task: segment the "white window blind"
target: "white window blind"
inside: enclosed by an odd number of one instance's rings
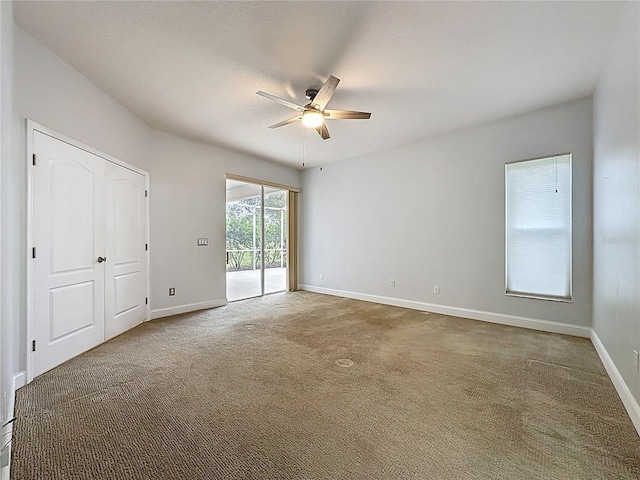
[[[571,154],[566,154],[545,158],[505,164],[506,271],[506,294],[539,298],[570,301],[572,296],[571,193]]]

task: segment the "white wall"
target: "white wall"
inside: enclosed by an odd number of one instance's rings
[[[0,404],[0,421],[2,425],[9,419],[10,399],[14,368],[13,344],[14,340],[14,322],[10,320],[18,316],[18,310],[15,299],[15,289],[11,275],[12,262],[11,257],[15,250],[16,236],[12,229],[14,220],[12,214],[14,202],[12,195],[14,188],[12,177],[13,166],[11,149],[12,139],[13,41],[13,6],[11,2],[0,2],[0,119],[0,275],[0,389],[1,393]]]
[[[16,86],[15,97],[17,148],[19,152],[26,152],[26,118],[33,120],[121,160],[147,170],[150,153],[152,129],[34,38],[28,33],[15,25],[15,60]],[[26,167],[26,159],[20,158],[20,163]]]
[[[453,133],[392,151],[350,161],[304,171],[302,193],[302,284],[318,287],[531,318],[589,327],[591,322],[592,176],[592,99],[584,99]],[[504,296],[504,162],[563,153],[573,153],[573,281],[573,304]],[[434,285],[440,286],[441,294],[433,294]],[[390,287],[390,279],[396,280],[396,288]]]
[[[13,374],[26,370],[27,340],[26,310],[27,232],[27,167],[26,119],[30,119],[117,158],[142,168],[146,167],[152,129],[141,121],[18,26],[14,24],[14,94],[13,139],[14,154],[11,159],[11,172],[7,180],[10,185],[10,216],[14,222],[10,228],[12,235],[10,249],[3,253],[3,274],[8,275],[14,290],[8,293],[13,301],[11,316],[15,324]]]
[[[245,155],[162,132],[157,132],[154,137],[155,157],[149,165],[151,180],[150,206],[151,214],[151,292],[153,316],[166,315],[168,310],[181,305],[220,304],[225,302],[225,261],[225,174],[231,173],[294,187],[300,187],[300,171],[254,159]],[[209,247],[196,247],[197,237],[209,237]],[[176,287],[176,297],[168,297],[168,287]]]
[[[2,299],[3,317],[14,331],[7,351],[3,347],[3,355],[11,357],[7,369],[8,377],[25,370],[28,340],[26,336],[27,192],[26,124],[28,118],[112,156],[146,170],[150,173],[150,264],[152,277],[151,310],[165,309],[193,303],[212,303],[225,298],[225,219],[225,173],[230,172],[299,187],[301,174],[297,171],[223,149],[177,137],[151,128],[26,32],[11,23],[14,30],[14,120],[12,129],[14,154],[5,166],[3,154],[2,184],[3,232],[11,232],[2,238],[2,277],[7,293]],[[199,236],[210,237],[209,247],[196,249],[194,240]],[[168,297],[168,286],[176,286],[176,297]]]
[[[640,378],[633,350],[640,350],[640,111],[640,47],[639,21],[640,17],[640,3],[629,2],[609,51],[606,65],[594,96],[594,246],[593,327],[636,400],[640,403]]]

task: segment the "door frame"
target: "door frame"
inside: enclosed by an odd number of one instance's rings
[[[26,352],[26,383],[33,381],[33,363],[31,354],[31,342],[33,327],[33,310],[32,306],[33,296],[32,292],[33,282],[32,264],[30,254],[33,243],[33,172],[34,136],[36,131],[77,148],[139,174],[145,177],[145,189],[147,193],[147,199],[145,235],[145,243],[149,244],[150,233],[149,218],[149,173],[141,169],[102,152],[85,144],[27,118],[26,122],[27,140],[27,157],[26,155],[28,186],[27,221],[27,241],[26,250],[27,274],[26,278],[27,284],[27,307],[26,311],[27,323],[27,336],[25,344]],[[150,249],[148,249],[145,269],[146,285],[145,297],[150,298]],[[145,322],[150,320],[150,301],[145,306]]]
[[[231,173],[227,173],[225,177],[225,186],[227,180],[233,180],[256,185],[261,187],[261,230],[262,240],[261,257],[261,271],[260,275],[261,281],[261,295],[257,297],[247,297],[250,298],[257,298],[276,293],[281,293],[290,290],[290,268],[292,264],[291,256],[291,251],[295,252],[297,257],[297,245],[293,246],[291,241],[292,239],[292,229],[289,225],[290,221],[289,213],[291,193],[299,194],[301,190],[297,187],[293,187],[282,184],[271,182]],[[281,291],[265,293],[265,287],[264,248],[264,236],[265,232],[264,219],[264,186],[287,191],[287,268],[285,289]],[[227,273],[225,268],[225,299],[227,294]],[[293,260],[295,264],[295,270],[297,273],[297,258]],[[297,232],[293,238],[297,241]],[[225,207],[226,205],[226,196],[225,198]],[[225,214],[225,223],[226,221],[226,212]],[[297,228],[297,222],[294,228]],[[226,236],[225,238],[225,246],[226,244]]]

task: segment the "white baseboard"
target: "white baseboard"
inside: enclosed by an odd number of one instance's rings
[[[396,298],[326,288],[303,284],[299,285],[299,289],[313,292],[360,300],[389,305],[442,314],[477,320],[505,325],[525,328],[548,332],[557,333],[587,338],[591,337],[591,328],[587,327],[538,319],[457,307],[446,306]]]
[[[22,371],[13,376],[13,388],[14,392],[18,389],[25,385],[26,385],[26,371]]]
[[[11,444],[13,426],[13,421],[1,429],[2,447],[0,458],[2,459],[0,471],[0,480],[10,480]],[[22,371],[13,376],[12,389],[9,400],[8,409],[8,417],[1,422],[4,423],[12,419],[14,415],[15,405],[15,391],[26,384],[26,372]]]
[[[206,309],[214,308],[226,305],[227,303],[227,299],[217,299],[210,301],[183,305],[172,307],[153,310],[151,312],[150,318],[155,319],[185,313]]]
[[[591,337],[592,342],[622,402],[639,435],[640,435],[640,406],[634,397],[623,378],[596,332],[592,330]]]

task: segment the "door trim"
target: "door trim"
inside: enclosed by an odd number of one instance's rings
[[[253,178],[229,173],[226,174],[226,179],[233,180],[260,185],[272,187],[279,189],[292,191],[300,193],[300,188],[285,185],[272,182],[265,181]]]
[[[28,192],[27,213],[27,243],[26,247],[27,257],[27,307],[26,311],[27,323],[27,336],[25,344],[26,352],[26,382],[30,383],[33,379],[33,363],[31,354],[31,342],[33,331],[32,305],[33,297],[32,293],[33,281],[32,263],[30,254],[33,243],[33,171],[34,135],[36,131],[80,149],[115,164],[144,176],[145,180],[145,190],[149,193],[149,173],[137,167],[122,161],[85,144],[27,118],[26,122],[27,138],[27,154],[26,158],[27,164]],[[146,279],[146,297],[150,299],[150,247],[147,252],[145,273]],[[149,195],[146,199],[146,212],[145,243],[149,244]],[[150,320],[150,301],[145,306],[145,321]]]

